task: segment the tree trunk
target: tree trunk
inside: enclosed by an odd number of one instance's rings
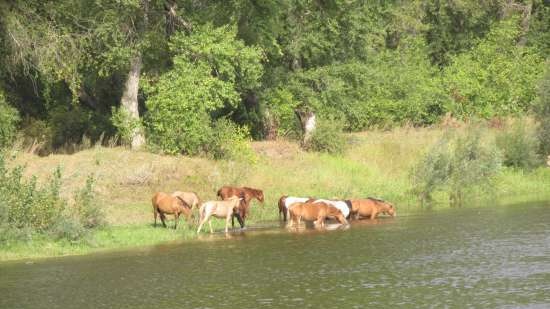
[[[532,8],[532,1],[528,1],[527,3],[523,5],[522,19],[521,22],[521,32],[520,37],[517,44],[519,46],[525,46],[527,42],[527,36],[529,29],[529,25],[531,16]]]
[[[276,140],[277,136],[278,124],[278,122],[269,110],[266,110],[264,114],[264,127],[265,139],[268,140]]]
[[[121,108],[123,108],[132,119],[132,121],[139,121],[138,99],[139,81],[142,62],[141,54],[139,52],[131,61],[131,65],[121,101]],[[139,149],[146,142],[140,126],[135,127],[130,143],[132,149]]]
[[[316,127],[316,119],[315,114],[311,111],[299,110],[295,110],[295,112],[298,117],[300,121],[303,133],[303,139],[302,143],[303,145],[307,145]]]

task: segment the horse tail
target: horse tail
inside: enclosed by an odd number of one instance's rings
[[[222,199],[223,199],[222,195],[222,191],[223,187],[221,188],[217,191],[217,196]]]

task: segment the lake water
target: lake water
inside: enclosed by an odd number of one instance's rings
[[[520,205],[426,211],[368,222],[354,223],[350,228],[327,231],[308,230],[304,232],[290,232],[278,227],[247,231],[226,239],[223,235],[205,236],[195,241],[117,252],[41,260],[31,263],[23,261],[0,264],[0,308],[289,308],[316,308],[415,307],[550,308],[550,202]]]

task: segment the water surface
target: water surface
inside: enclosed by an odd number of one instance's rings
[[[35,262],[13,262],[0,264],[0,308],[298,308],[433,307],[524,308],[550,308],[550,203],[418,212],[407,216],[354,224],[347,230],[290,232],[277,228],[246,232],[227,239],[220,235],[205,237],[201,240],[135,250],[42,260]]]

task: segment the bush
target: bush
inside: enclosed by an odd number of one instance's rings
[[[111,112],[112,112],[111,119],[114,127],[116,128],[119,139],[123,145],[130,145],[135,131],[137,129],[141,130],[141,123],[139,120],[132,117],[129,114],[125,109],[121,108],[112,107]]]
[[[93,187],[95,180],[92,176],[88,176],[85,186],[79,191],[77,193],[75,197],[75,210],[77,217],[84,228],[94,228],[104,226],[106,223],[104,214],[96,203],[94,196]]]
[[[422,203],[432,201],[432,194],[437,191],[445,191],[448,195],[451,206],[462,205],[466,194],[475,191],[489,191],[493,178],[500,170],[501,162],[501,156],[496,146],[482,138],[483,129],[475,128],[462,135],[448,133],[431,148],[424,157],[411,171],[412,181],[414,187],[413,191],[417,194]]]
[[[76,204],[74,208],[69,207],[67,201],[60,196],[61,182],[61,172],[59,168],[55,171],[48,182],[41,186],[37,182],[35,176],[29,180],[23,178],[23,167],[8,168],[4,156],[0,153],[0,197],[0,229],[1,233],[0,242],[4,243],[24,239],[32,239],[33,234],[49,235],[57,239],[63,238],[74,241],[83,237],[89,230],[103,224],[101,213],[93,202],[92,185],[94,180],[89,178],[85,187],[75,196]]]
[[[538,142],[533,132],[529,130],[525,121],[515,123],[512,127],[499,133],[496,138],[496,143],[503,155],[503,165],[511,167],[526,169],[531,169],[540,163],[540,158],[537,153],[538,149]]]
[[[322,119],[316,123],[317,125],[310,139],[304,147],[307,150],[319,152],[324,152],[332,154],[342,154],[345,150],[346,139],[343,133],[343,122],[338,119]]]
[[[229,120],[223,118],[218,120],[214,123],[212,132],[206,147],[206,151],[216,159],[242,160],[249,162],[255,162],[257,158],[249,143],[250,136],[247,128],[239,126]]]
[[[550,155],[550,61],[547,61],[546,66],[546,72],[539,85],[537,103],[534,109],[537,121],[539,122],[539,126],[537,132],[537,136],[539,143],[539,154],[545,157]]]
[[[7,103],[3,92],[0,91],[0,148],[4,148],[10,146],[15,138],[16,132],[16,126],[20,119],[19,116],[18,111]]]

